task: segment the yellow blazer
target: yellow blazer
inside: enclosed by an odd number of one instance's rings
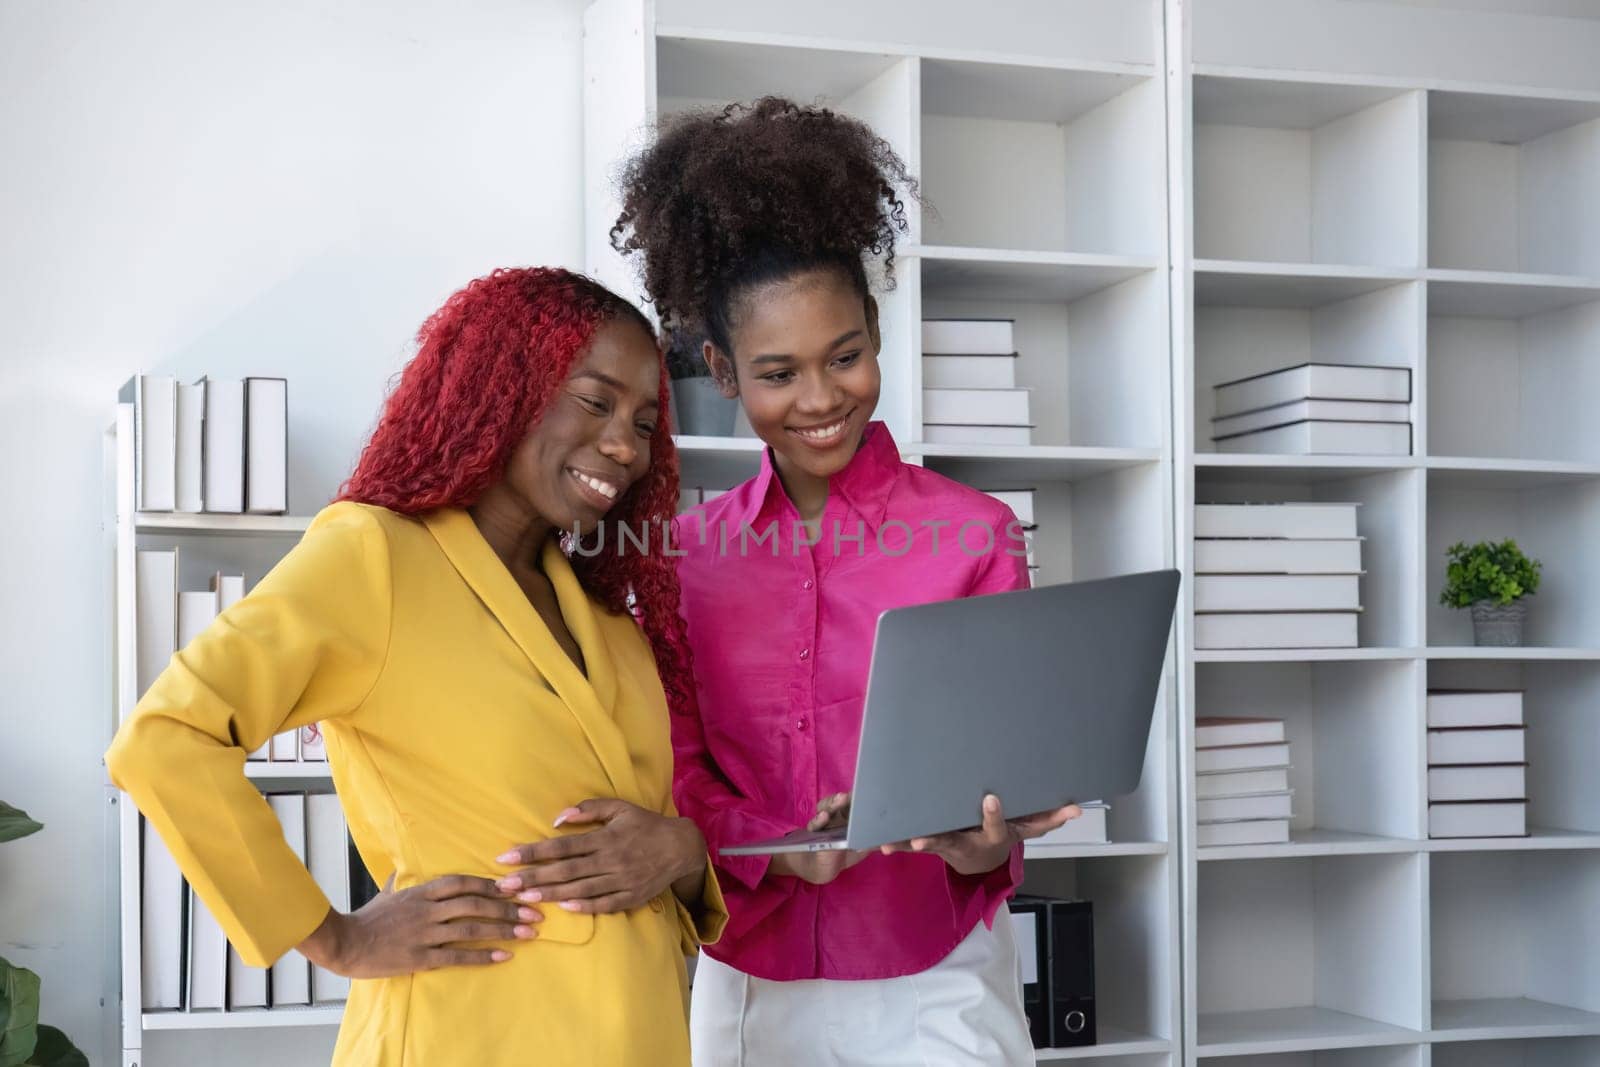
[[[287,845],[271,809],[243,773],[246,754],[280,731],[322,722],[332,774],[358,848],[375,879],[404,888],[448,873],[501,876],[494,858],[509,846],[565,833],[550,826],[559,811],[588,797],[617,797],[669,815],[672,762],[665,698],[647,641],[634,621],[597,608],[554,543],[542,557],[565,619],[585,655],[587,678],[567,656],[465,511],[445,509],[414,520],[377,507],[340,503],[323,510],[302,540],[254,590],[175,657],[119,731],[106,758],[113,778],[158,830],[185,874],[247,963],[265,966],[310,934],[324,918],[329,902]],[[354,982],[334,1058],[335,1065],[651,1065],[688,1063],[686,953],[719,935],[727,915],[709,869],[699,923],[668,891],[644,908],[595,917],[546,906],[538,940],[506,944],[515,956],[507,963]]]

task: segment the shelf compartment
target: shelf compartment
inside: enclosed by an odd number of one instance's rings
[[[1600,979],[1593,964],[1600,947],[1600,916],[1593,904],[1600,896],[1600,852],[1476,852],[1433,854],[1430,860],[1432,1030],[1445,1040],[1600,1034]]]
[[[1600,300],[1600,279],[1509,272],[1436,269],[1425,271],[1428,288],[1430,313],[1435,315],[1499,319],[1521,319],[1577,305]]]
[[[1510,1039],[1467,1041],[1435,1033],[1432,1054],[1432,1067],[1589,1067],[1600,1062],[1600,1038],[1549,1038],[1538,1040],[1518,1040]]]
[[[1421,92],[1395,88],[1251,77],[1196,75],[1193,79],[1194,250],[1202,258],[1407,267],[1418,266],[1420,249],[1421,136],[1424,104]]]
[[[1165,855],[1074,860],[1028,865],[1021,892],[1094,902],[1096,1009],[1103,1042],[1095,1052],[1073,1050],[1074,1057],[1121,1054],[1104,1039],[1120,1035],[1128,1053],[1160,1051],[1152,1042],[1169,1042],[1176,1029],[1169,992],[1177,970],[1176,883],[1170,860]]]
[[[1102,1025],[1097,1021],[1097,1045],[1069,1048],[1035,1049],[1036,1063],[1046,1063],[1089,1060],[1107,1061],[1110,1067],[1170,1067],[1168,1057],[1173,1043],[1168,1040]]]
[[[1551,98],[1438,91],[1428,94],[1429,128],[1427,200],[1428,206],[1428,262],[1430,267],[1593,277],[1600,276],[1600,217],[1592,211],[1592,190],[1600,186],[1600,96]]]
[[[1283,718],[1290,747],[1289,785],[1293,790],[1292,843],[1198,849],[1198,856],[1257,857],[1415,851],[1420,836],[1418,770],[1423,764],[1417,720],[1420,666],[1412,661],[1227,664],[1209,663],[1197,665],[1195,687],[1197,715]]]
[[[266,536],[297,536],[304,533],[312,520],[313,516],[239,514],[138,512],[134,517],[135,533],[178,535],[198,534],[259,537]]]
[[[1409,651],[1419,645],[1421,623],[1416,593],[1421,581],[1417,556],[1421,498],[1420,473],[1413,469],[1246,467],[1225,466],[1196,468],[1195,501],[1202,503],[1276,502],[1304,501],[1357,503],[1358,533],[1365,538],[1362,548],[1361,613],[1358,621],[1359,647]]]
[[[255,1009],[238,1011],[188,1012],[145,1012],[142,1017],[144,1030],[223,1030],[338,1026],[345,1012],[343,1004],[304,1008]]]
[[[1215,1056],[1203,1050],[1200,1054],[1209,1067],[1423,1067],[1427,1063],[1425,1050],[1419,1045],[1369,1045],[1364,1047],[1243,1056]],[[1302,1030],[1318,1026],[1329,1032],[1344,1033],[1350,1028],[1344,1021],[1330,1017],[1320,1021],[1313,1018],[1302,1020],[1306,1025]],[[1242,1021],[1247,1024],[1263,1028],[1290,1023],[1290,1019],[1280,1017]]]
[[[1385,269],[1353,266],[1212,259],[1196,259],[1194,266],[1194,301],[1197,307],[1242,307],[1292,309],[1320,308],[1417,280],[1419,275],[1415,269]]]
[[[1424,934],[1421,901],[1423,874],[1420,855],[1323,857],[1202,864],[1198,869],[1195,984],[1198,1015],[1198,1052],[1203,1057],[1417,1043],[1421,1038]]]
[[[1452,544],[1514,538],[1523,551],[1544,564],[1540,593],[1532,597],[1524,637],[1527,647],[1503,650],[1506,658],[1533,657],[1540,646],[1563,650],[1600,648],[1600,602],[1582,592],[1594,589],[1600,580],[1600,558],[1592,548],[1600,537],[1600,481],[1588,480],[1514,488],[1459,488],[1448,478],[1438,485],[1430,475],[1426,498],[1426,631],[1429,650],[1472,646],[1470,611],[1452,609],[1438,603],[1445,576],[1445,549]]]
[[[1124,256],[928,245],[906,250],[922,259],[924,297],[940,298],[953,296],[984,300],[1027,301],[1069,303],[1161,267],[1157,257]]]
[[[831,49],[681,36],[657,35],[655,45],[658,101],[663,115],[693,107],[717,106],[734,101],[748,102],[765,95],[781,95],[800,102],[817,100],[834,105],[847,101],[905,60],[901,56],[865,51]]]
[[[1160,257],[1165,247],[1165,104],[1161,80],[1132,70],[1088,70],[933,59],[921,60],[921,179],[925,202],[923,238],[928,244]]]

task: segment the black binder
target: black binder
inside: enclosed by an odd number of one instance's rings
[[[1018,944],[1019,953],[1035,952],[1037,983],[1024,984],[1024,1002],[1035,1047],[1076,1047],[1096,1044],[1093,914],[1091,901],[1020,896],[1010,904],[1014,913],[1035,915],[1035,945]]]

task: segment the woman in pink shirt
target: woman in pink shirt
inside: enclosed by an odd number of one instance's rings
[[[693,661],[697,706],[674,707],[675,800],[716,849],[826,823],[851,790],[875,621],[887,608],[1028,587],[1022,531],[1010,509],[984,494],[902,460],[887,427],[872,419],[880,389],[878,316],[865,265],[872,256],[892,279],[894,240],[906,229],[900,190],[916,194],[901,162],[865,125],[829,111],[770,98],[672,122],[628,167],[614,240],[623,251],[641,254],[645,286],[670,329],[704,331],[704,356],[725,395],[738,397],[754,431],[767,446],[759,475],[679,520],[681,606]],[[1000,912],[1022,878],[1021,840],[1066,822],[1076,808],[1008,822],[992,796],[983,802],[981,829],[910,842],[872,854],[834,852],[717,859],[731,923],[696,971],[691,1019],[695,1064],[1006,1064],[1033,1062],[1009,921]]]

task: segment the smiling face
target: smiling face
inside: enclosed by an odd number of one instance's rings
[[[793,477],[825,480],[844,468],[855,452],[877,405],[881,382],[878,361],[879,337],[875,302],[862,296],[837,270],[817,270],[759,287],[740,296],[732,329],[733,361],[708,341],[707,359],[727,395],[738,395],[755,435],[772,448],[777,466],[787,485]]]
[[[654,340],[636,323],[626,318],[604,321],[539,420],[512,453],[503,482],[527,511],[557,529],[586,534],[594,530],[619,498],[650,469],[650,441],[660,418],[658,399],[660,359]]]

